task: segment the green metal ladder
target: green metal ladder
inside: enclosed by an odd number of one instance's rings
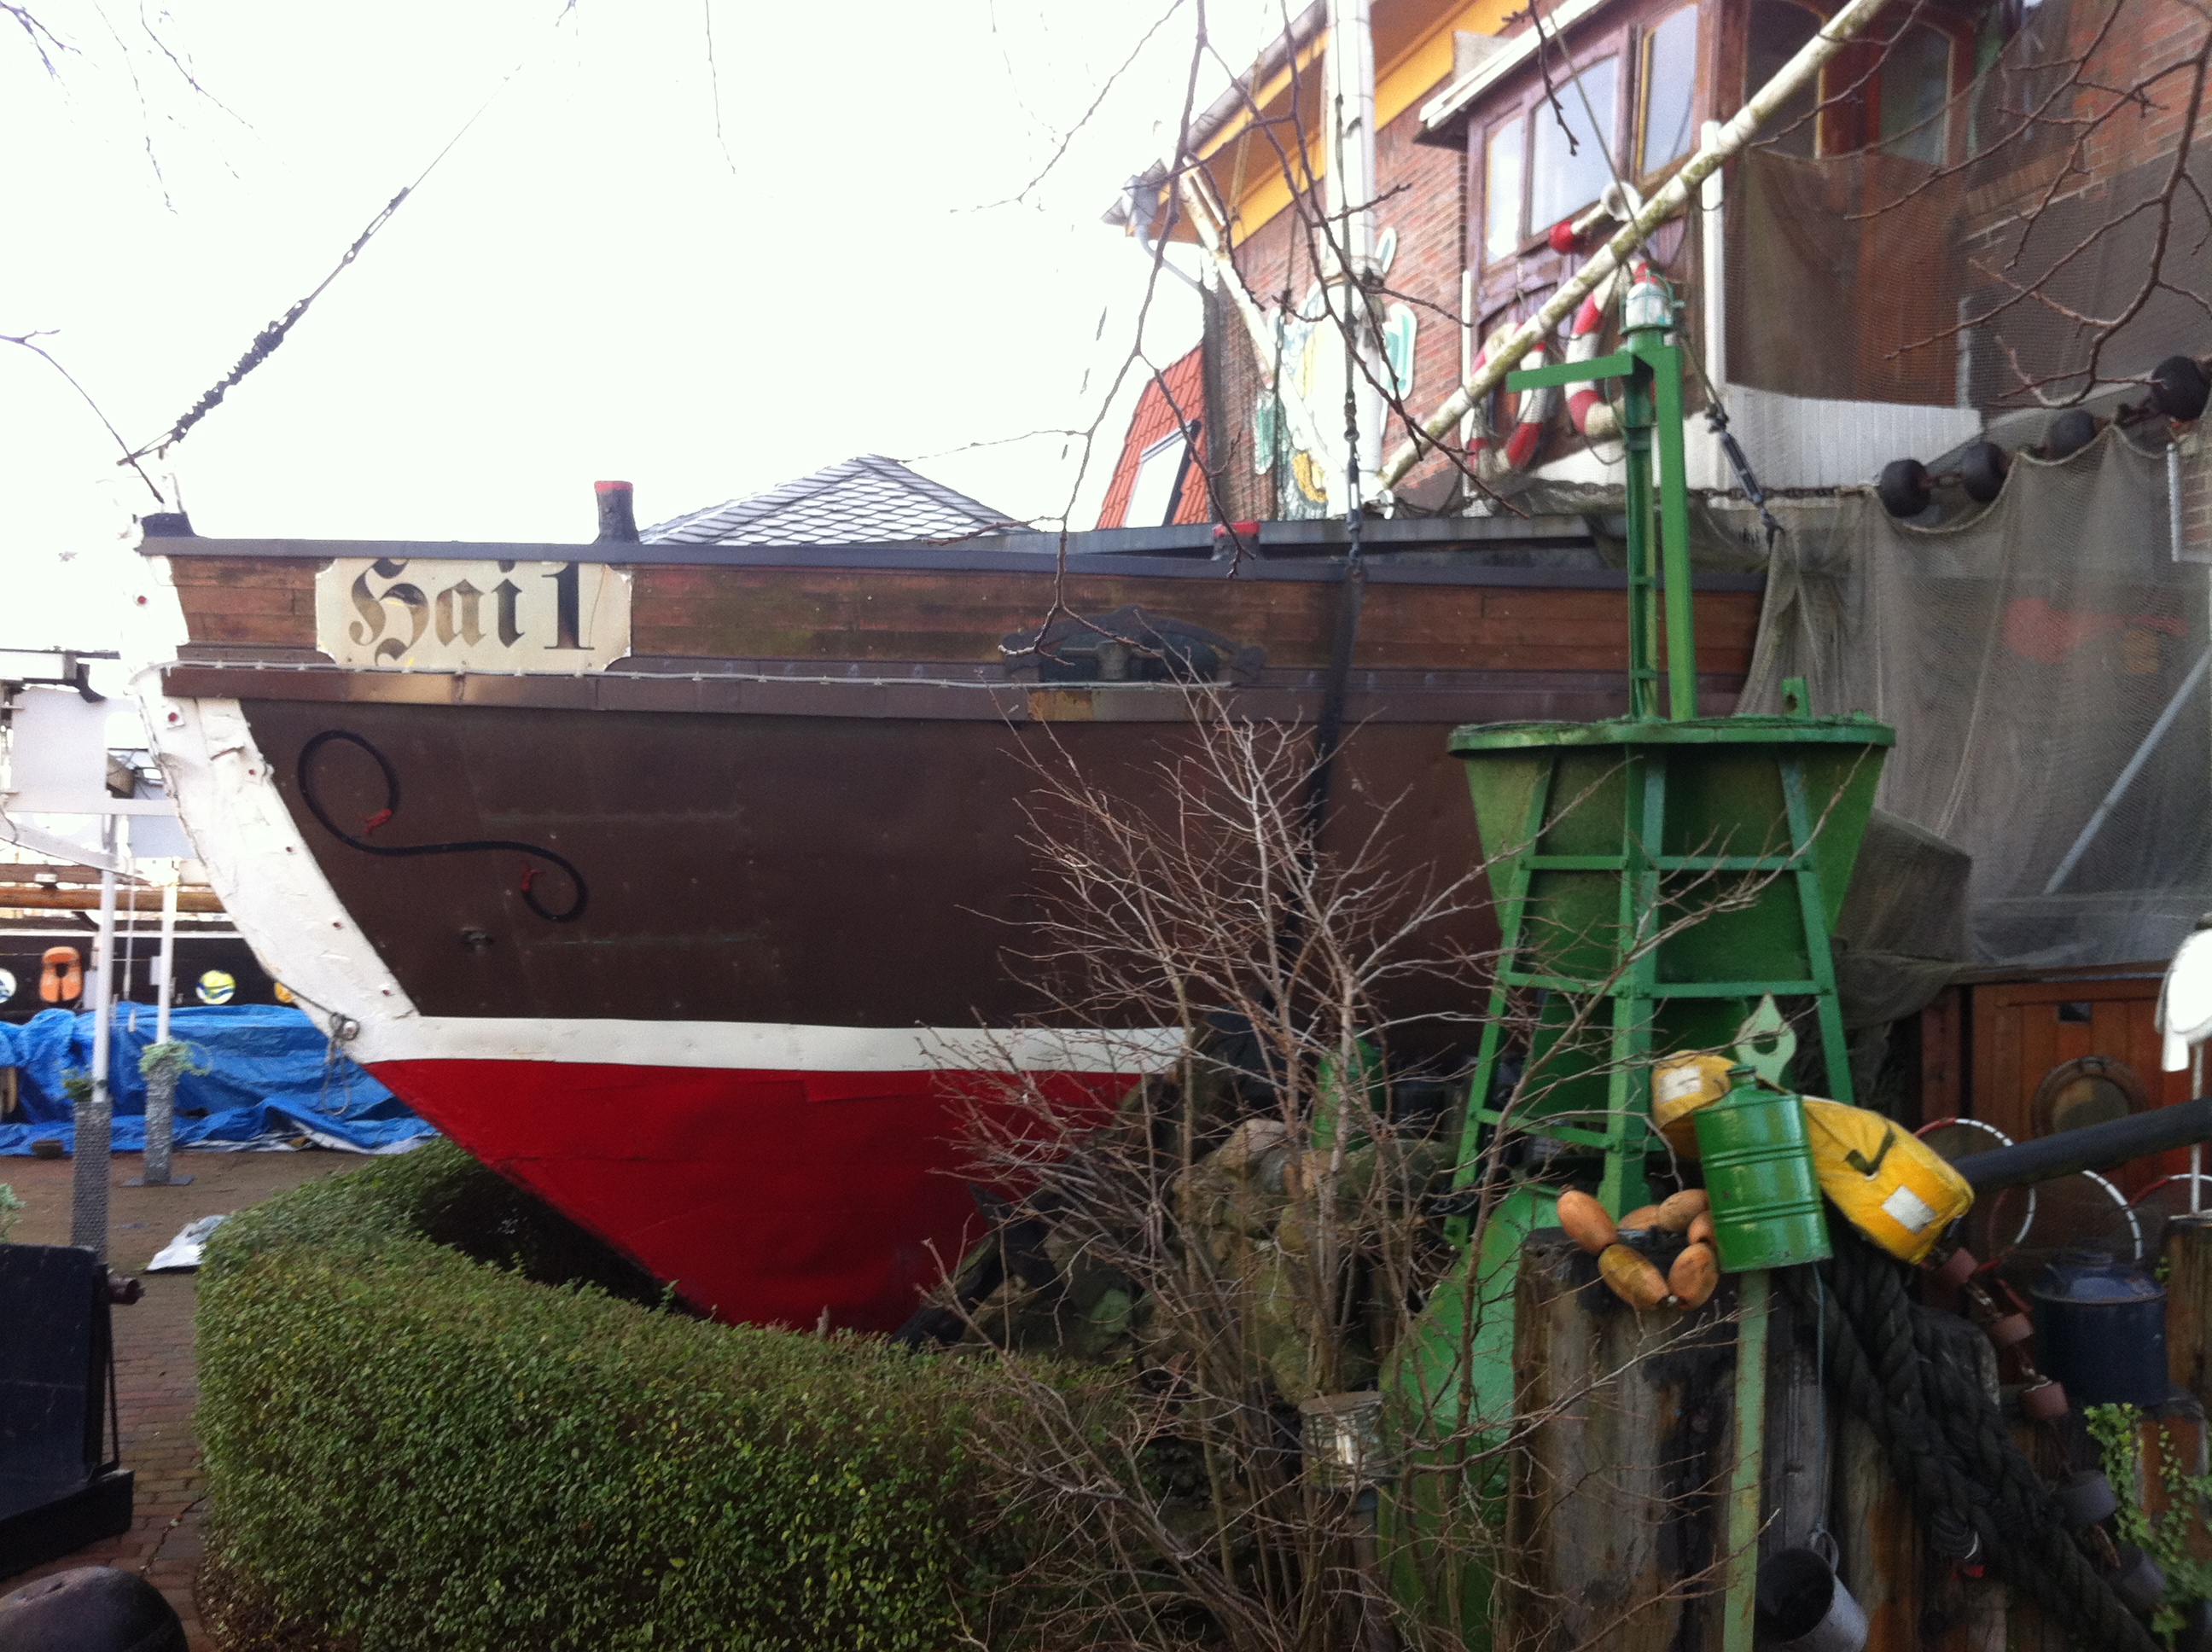
[[[1553,800],[1551,777],[1535,789],[1519,841],[1532,851],[1515,857],[1498,892],[1502,944],[1458,1156],[1460,1186],[1473,1179],[1481,1132],[1510,1122],[1491,1102],[1512,993],[1531,989],[1586,996],[1600,991],[1610,999],[1607,1091],[1599,1128],[1546,1119],[1543,1134],[1605,1155],[1601,1199],[1613,1213],[1645,1201],[1649,1075],[1657,1008],[1668,999],[1740,1000],[1748,1006],[1774,996],[1814,999],[1830,1096],[1848,1102],[1853,1095],[1820,880],[1819,851],[1802,761],[1784,759],[1782,774],[1790,840],[1786,853],[1708,856],[1662,853],[1668,796],[1667,745],[1630,756],[1622,854],[1575,857],[1535,853]],[[1662,679],[1669,722],[1698,718],[1695,631],[1684,434],[1685,350],[1659,326],[1629,330],[1619,351],[1591,360],[1513,372],[1506,383],[1515,392],[1616,380],[1621,386],[1620,421],[1625,452],[1631,718],[1658,720]],[[1656,947],[1638,944],[1660,908],[1668,873],[1766,873],[1796,879],[1808,968],[1801,978],[1662,983]],[[1556,870],[1614,873],[1620,880],[1616,921],[1630,961],[1608,983],[1557,976],[1522,966],[1530,885],[1536,874]],[[1786,684],[1785,711],[1805,714],[1803,683]],[[1464,1243],[1467,1218],[1458,1218],[1452,1237]],[[1662,630],[1667,651],[1663,672],[1656,645]]]
[[[1498,891],[1502,948],[1479,1051],[1458,1160],[1460,1186],[1473,1179],[1482,1132],[1516,1122],[1492,1101],[1514,993],[1536,990],[1574,999],[1601,995],[1609,1000],[1603,1123],[1596,1127],[1565,1121],[1599,1109],[1543,1114],[1517,1122],[1559,1141],[1605,1155],[1600,1198],[1615,1215],[1648,1200],[1642,1159],[1649,1148],[1649,1075],[1661,1006],[1671,1000],[1736,1001],[1741,1019],[1767,998],[1802,997],[1814,1000],[1829,1095],[1848,1103],[1852,1088],[1820,878],[1820,845],[1801,758],[1782,759],[1782,779],[1790,836],[1788,848],[1775,853],[1698,855],[1656,853],[1664,838],[1669,746],[1628,756],[1624,852],[1617,855],[1563,855],[1529,852],[1513,858]],[[1808,968],[1803,977],[1686,981],[1662,981],[1653,928],[1668,874],[1771,875],[1794,884]],[[1573,978],[1526,967],[1530,884],[1546,872],[1607,872],[1619,878],[1616,920],[1627,961],[1609,981]],[[1520,841],[1531,846],[1541,841],[1559,777],[1553,768],[1534,789]],[[1528,1072],[1537,1075],[1548,1051],[1532,1048]]]

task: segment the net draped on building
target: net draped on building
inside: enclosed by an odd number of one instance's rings
[[[1877,804],[1972,854],[1967,926],[1975,959],[2039,968],[2164,959],[2212,904],[2212,675],[2207,671],[2212,569],[2174,556],[2168,452],[2112,430],[2061,463],[2021,456],[1996,502],[1932,528],[1893,520],[1870,494],[1778,503],[1786,530],[1773,552],[1759,638],[1742,701],[1747,709],[1778,710],[1784,679],[1803,677],[1817,712],[1866,711],[1898,729]]]
[[[2075,398],[2098,385],[2140,377],[2166,355],[2201,352],[2212,320],[2212,227],[2201,200],[2212,197],[2212,157],[2191,154],[2188,182],[2179,185],[2161,261],[2160,199],[2172,173],[2173,136],[2141,108],[2121,112],[2077,153],[2080,124],[2166,62],[2139,26],[2097,33],[2112,0],[2045,0],[1972,83],[1929,118],[1929,147],[1953,157],[1947,165],[1911,158],[1910,140],[1813,159],[1756,145],[1731,167],[1729,187],[1728,360],[1730,380],[1796,396],[2007,410]],[[2163,283],[2093,356],[2100,331],[2083,319],[2113,319],[2130,312],[2155,264]],[[2171,75],[2151,86],[2153,105],[2182,102],[2186,77]],[[2066,84],[2077,60],[2090,88]]]

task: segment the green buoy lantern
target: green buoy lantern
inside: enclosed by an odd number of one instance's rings
[[[1731,1068],[1729,1093],[1692,1115],[1714,1225],[1718,1266],[1724,1273],[1784,1267],[1827,1259],[1831,1244],[1801,1096],[1765,1090],[1748,1065]]]

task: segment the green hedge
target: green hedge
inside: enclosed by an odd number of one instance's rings
[[[1018,1560],[1021,1534],[993,1519],[989,1477],[963,1445],[979,1406],[996,1406],[978,1369],[954,1357],[909,1354],[875,1339],[723,1327],[641,1306],[588,1285],[548,1286],[526,1278],[531,1260],[576,1249],[572,1240],[455,1149],[441,1145],[279,1195],[225,1224],[210,1246],[199,1295],[200,1424],[222,1559],[284,1609],[374,1652],[513,1652],[526,1648],[928,1649],[951,1644]],[[509,1272],[425,1236],[441,1228],[524,1268]]]

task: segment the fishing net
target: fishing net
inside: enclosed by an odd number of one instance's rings
[[[2165,959],[2212,903],[2212,692],[2208,684],[2208,568],[2173,556],[2168,449],[2144,447],[2112,428],[2062,463],[2021,457],[1997,501],[1930,528],[1893,520],[1870,495],[1777,501],[1786,531],[1774,550],[1760,633],[1742,702],[1747,709],[1778,710],[1784,678],[1804,677],[1818,712],[1867,711],[1898,730],[1876,803],[1972,855],[1966,902],[1967,946],[1976,960],[2039,968]]]
[[[1989,33],[1943,49],[1974,52],[1982,67],[1962,92],[1900,126],[1885,86],[1903,81],[1916,45],[1931,39],[1932,7],[1896,7],[1875,27],[1890,37],[1880,57],[1840,58],[1821,88],[1828,106],[1785,111],[1771,137],[1735,164],[1729,183],[1728,376],[1735,382],[1801,397],[2004,410],[2075,399],[2097,384],[2140,378],[2162,357],[2212,345],[2212,316],[2197,299],[2212,294],[2212,221],[2187,183],[2173,193],[2171,220],[2158,209],[2172,173],[2172,126],[2189,86],[2184,75],[2150,80],[2143,101],[2102,125],[2083,153],[2074,153],[2081,125],[2202,38],[2202,25],[2178,31],[2167,45],[2142,39],[2153,11],[2108,26],[2116,0],[2044,0],[2007,40]],[[2116,331],[2087,325],[2130,313],[2157,260],[2163,234],[2163,282]],[[2190,175],[2212,195],[2212,159],[2192,159]],[[1814,156],[1843,129],[1851,152]]]

